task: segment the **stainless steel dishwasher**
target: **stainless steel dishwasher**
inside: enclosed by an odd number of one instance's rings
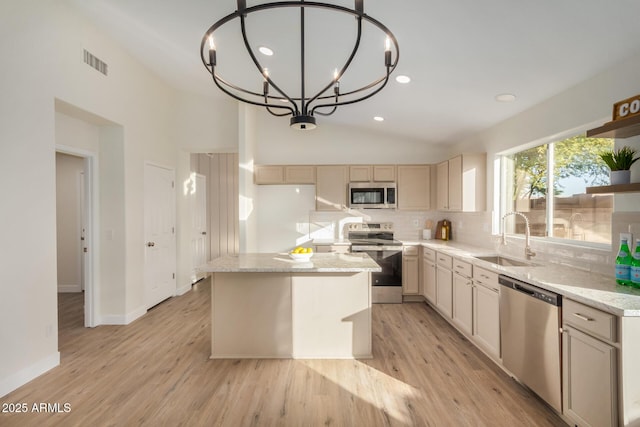
[[[500,275],[498,282],[502,285],[500,291],[500,321],[503,365],[519,380],[559,412],[562,412],[561,363],[561,296],[511,277]]]

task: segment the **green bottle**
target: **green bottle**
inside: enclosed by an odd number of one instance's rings
[[[628,244],[627,239],[621,239],[621,243],[620,248],[618,254],[616,258],[615,273],[617,283],[623,285],[631,285],[630,275],[631,263],[633,259],[630,252]]]
[[[630,279],[632,287],[640,288],[640,239],[636,239],[636,245],[631,263],[630,272]]]

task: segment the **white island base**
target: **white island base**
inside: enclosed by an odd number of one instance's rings
[[[288,264],[286,268],[271,269],[259,268],[221,268],[225,261],[213,261],[201,270],[212,272],[212,358],[312,358],[335,359],[372,358],[371,334],[371,295],[370,272],[380,268],[369,258],[347,258],[333,254],[316,254],[313,259],[314,263],[303,265]],[[322,268],[323,262],[340,261],[350,261],[348,268]],[[277,264],[284,261],[278,254],[271,254]]]
[[[369,272],[344,274],[234,273],[215,273],[212,284],[212,358],[362,358],[371,357],[371,326]]]

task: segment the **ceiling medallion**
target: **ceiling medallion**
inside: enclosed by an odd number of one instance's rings
[[[250,7],[246,7],[246,0],[237,0],[237,10],[214,23],[205,33],[200,46],[202,62],[219,89],[236,100],[253,105],[264,107],[274,116],[291,116],[290,125],[296,129],[307,130],[316,128],[315,115],[327,116],[333,114],[339,106],[353,104],[370,98],[385,87],[398,62],[399,48],[397,40],[391,31],[383,24],[364,13],[363,0],[355,0],[354,9],[315,1],[285,1],[262,4]],[[270,9],[299,8],[299,34],[294,35],[300,40],[299,50],[300,86],[296,93],[286,93],[278,76],[270,74],[257,58],[247,36],[246,19],[248,15]],[[333,76],[328,76],[325,81],[317,82],[318,91],[314,93],[307,93],[307,87],[314,87],[308,84],[307,79],[305,41],[305,9],[320,9],[338,14],[347,14],[355,17],[356,37],[351,53],[343,59],[342,65],[335,68]],[[262,88],[247,89],[224,78],[217,71],[217,47],[215,43],[215,32],[224,25],[238,18],[244,46],[262,79]],[[386,36],[383,52],[381,46],[380,65],[382,76],[374,79],[359,87],[345,89],[340,87],[341,80],[355,57],[361,44],[363,29],[363,21],[371,24]],[[331,23],[326,23],[325,27],[331,30]],[[274,29],[279,27],[273,22]]]

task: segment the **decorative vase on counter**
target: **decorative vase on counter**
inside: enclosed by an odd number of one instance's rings
[[[628,184],[630,183],[630,175],[631,171],[629,170],[615,170],[617,171],[612,170],[611,172],[610,170],[610,181],[611,185]]]

